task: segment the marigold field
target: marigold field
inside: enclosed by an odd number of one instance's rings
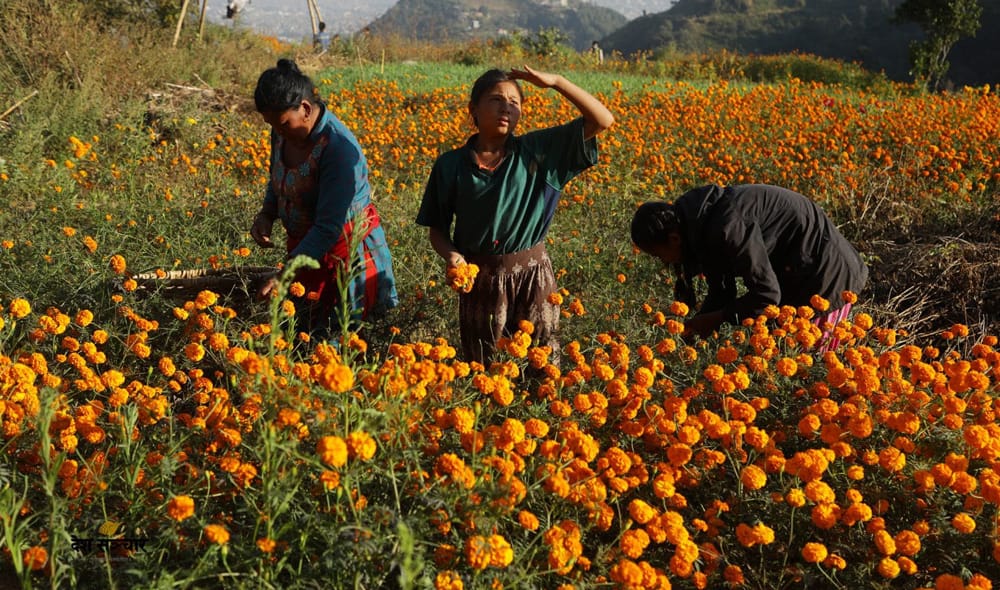
[[[557,367],[550,350],[533,346],[529,323],[503,341],[501,358],[489,368],[463,362],[456,354],[457,289],[475,276],[449,277],[414,218],[435,155],[464,141],[472,129],[465,107],[471,82],[485,65],[370,63],[310,71],[331,107],[359,137],[370,162],[375,198],[393,248],[402,305],[364,331],[331,343],[310,341],[295,329],[287,279],[278,298],[262,303],[208,289],[178,297],[146,277],[187,269],[274,265],[279,255],[256,248],[247,233],[267,179],[268,130],[249,105],[250,87],[223,97],[168,90],[149,96],[145,118],[107,112],[106,131],[49,138],[46,149],[20,150],[0,162],[0,425],[2,432],[0,511],[5,587],[204,588],[664,589],[669,588],[990,588],[1000,577],[1000,351],[997,336],[962,324],[919,334],[895,323],[894,311],[858,292],[854,318],[833,328],[840,346],[824,352],[811,317],[831,304],[815,297],[811,307],[777,309],[697,343],[681,340],[682,321],[694,312],[671,300],[670,274],[632,248],[627,229],[635,205],[649,198],[670,198],[700,183],[766,182],[788,186],[817,199],[867,255],[866,243],[901,219],[994,209],[1000,186],[1000,97],[988,86],[928,96],[902,87],[876,92],[791,78],[775,83],[687,82],[657,77],[612,61],[606,70],[568,69],[564,74],[604,99],[617,124],[600,138],[600,164],[568,185],[547,240],[560,283],[562,350]],[[575,114],[554,92],[527,87],[521,132],[567,120]]]

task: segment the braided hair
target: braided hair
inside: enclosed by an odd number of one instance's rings
[[[669,234],[676,233],[683,236],[681,218],[675,206],[664,201],[650,201],[639,206],[633,217],[631,225],[631,238],[636,247],[646,252],[659,245],[667,244]],[[685,303],[693,308],[698,301],[689,276],[685,273],[682,261],[673,264],[675,277],[674,292],[675,300]]]

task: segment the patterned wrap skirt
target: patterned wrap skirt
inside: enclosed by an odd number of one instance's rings
[[[306,296],[294,299],[301,326],[317,337],[334,336],[343,326],[344,316],[348,316],[349,329],[357,329],[361,321],[374,314],[380,314],[397,305],[398,301],[391,255],[379,217],[373,205],[368,205],[359,216],[362,223],[356,228],[353,220],[345,224],[341,237],[319,261],[318,269],[300,269],[294,278],[305,287]],[[287,245],[288,252],[292,251],[300,240],[289,237]],[[346,300],[340,296],[346,291]]]
[[[481,362],[485,367],[491,361],[499,338],[512,336],[518,329],[518,324],[526,319],[534,325],[533,345],[551,347],[550,363],[558,364],[560,346],[557,337],[560,308],[549,301],[549,296],[557,290],[553,268],[543,242],[530,248],[515,253],[500,255],[466,255],[466,262],[478,265],[479,271],[471,291],[460,295],[459,306],[460,333],[465,360]]]

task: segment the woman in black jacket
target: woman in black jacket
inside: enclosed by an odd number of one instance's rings
[[[690,190],[672,203],[657,201],[643,203],[634,214],[631,227],[632,241],[639,249],[675,267],[676,281],[675,298],[694,307],[695,297],[689,281],[698,274],[704,275],[708,285],[708,295],[696,315],[685,323],[685,332],[707,337],[723,323],[737,324],[745,318],[756,318],[769,305],[809,306],[812,295],[819,295],[830,303],[830,314],[822,319],[832,320],[845,318],[851,307],[841,296],[843,291],[859,292],[867,282],[868,270],[860,256],[821,209],[807,197],[782,187],[757,184],[725,187],[708,185]],[[747,292],[738,295],[736,277],[741,278]]]

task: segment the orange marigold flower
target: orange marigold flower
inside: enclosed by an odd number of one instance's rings
[[[272,539],[266,537],[262,537],[255,542],[260,551],[264,553],[272,553],[276,546],[276,542]]]
[[[819,563],[824,561],[828,556],[828,551],[826,546],[822,543],[808,542],[802,547],[801,554],[804,560],[809,563]]]
[[[114,254],[109,260],[109,266],[116,274],[120,275],[125,273],[126,269],[126,261],[124,257],[119,254]]]
[[[230,538],[230,534],[224,526],[216,524],[209,524],[204,527],[204,533],[207,540],[212,543],[220,545],[227,544]]]
[[[518,521],[521,526],[527,530],[532,531],[537,530],[540,525],[539,518],[527,510],[521,510],[518,514]]]
[[[8,308],[11,315],[14,319],[20,319],[27,316],[31,313],[31,306],[29,302],[22,298],[16,298],[11,301]]]
[[[33,546],[24,551],[23,558],[22,557],[24,566],[33,571],[39,571],[45,566],[48,560],[48,554],[46,548],[39,546]]]
[[[763,469],[755,465],[748,465],[741,470],[740,480],[744,487],[750,490],[757,490],[763,488],[767,481],[767,476]]]
[[[317,443],[316,451],[323,463],[333,467],[340,467],[346,464],[348,457],[348,448],[346,442],[338,436],[323,436]]]
[[[628,529],[622,536],[619,545],[623,554],[632,559],[636,559],[640,557],[650,543],[650,538],[644,529]]]
[[[646,524],[658,516],[658,511],[643,500],[636,498],[631,501],[628,507],[629,514],[632,519],[639,524]]]
[[[377,449],[376,441],[371,435],[363,431],[354,431],[348,435],[346,443],[350,457],[364,461],[370,460],[374,455]]]
[[[205,349],[200,343],[192,342],[185,346],[184,351],[187,358],[193,362],[197,362],[203,359],[205,354]]]
[[[951,524],[959,532],[967,534],[972,533],[976,527],[976,521],[967,513],[963,512],[955,515],[952,519]]]
[[[882,577],[888,579],[893,579],[899,576],[900,570],[899,564],[892,557],[884,557],[878,562],[877,570]]]
[[[172,497],[167,505],[167,514],[173,519],[179,522],[193,516],[195,507],[194,501],[190,496],[184,495]]]
[[[464,586],[461,578],[458,573],[452,570],[446,570],[438,573],[435,579],[435,590],[463,590]]]
[[[450,288],[457,292],[468,293],[473,289],[475,279],[479,272],[479,268],[476,264],[468,263],[461,263],[457,265],[448,267],[446,274]]]

